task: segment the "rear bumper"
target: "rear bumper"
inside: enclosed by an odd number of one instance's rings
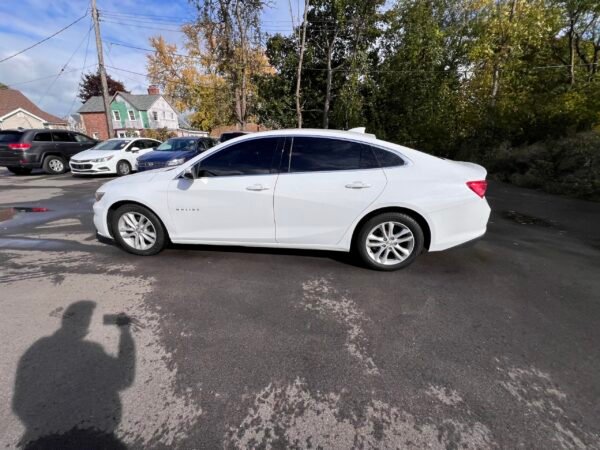
[[[42,167],[39,162],[35,162],[29,161],[25,159],[13,158],[0,158],[0,167],[10,167],[29,168],[33,169]]]
[[[432,237],[429,251],[439,251],[458,246],[466,245],[472,241],[479,239],[486,233],[487,225],[491,211],[490,207],[485,199],[477,198],[464,203],[440,210],[430,214]]]

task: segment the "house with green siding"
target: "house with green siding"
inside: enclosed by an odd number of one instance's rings
[[[110,137],[128,137],[139,136],[142,130],[164,128],[175,131],[179,129],[178,113],[160,93],[156,87],[152,86],[148,90],[148,94],[133,94],[122,92],[115,93],[111,99],[110,108],[114,136],[108,136],[108,130],[102,97],[98,96],[91,97],[78,111],[81,115],[87,134],[99,139],[106,139]]]

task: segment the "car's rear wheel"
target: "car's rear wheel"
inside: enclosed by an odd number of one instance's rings
[[[134,254],[146,256],[153,255],[159,252],[164,248],[166,241],[166,232],[161,222],[153,212],[142,206],[134,204],[128,204],[120,207],[112,214],[111,223],[112,234],[121,247],[127,251]]]
[[[13,167],[7,167],[8,170],[12,173],[16,175],[26,175],[31,174],[32,170],[31,168]]]
[[[422,229],[414,219],[406,214],[391,212],[378,215],[365,222],[360,230],[355,243],[355,248],[364,264],[370,268],[385,271],[391,271],[403,268],[411,264],[418,255],[423,251],[424,237]]]
[[[53,175],[64,174],[67,170],[67,165],[66,161],[63,157],[56,155],[50,155],[44,158],[43,165],[43,170],[47,173]]]
[[[118,176],[124,176],[130,174],[132,170],[131,167],[130,163],[124,160],[122,160],[117,163],[116,168],[116,172]]]

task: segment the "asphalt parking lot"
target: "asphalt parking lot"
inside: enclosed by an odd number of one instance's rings
[[[562,198],[492,182],[488,196],[493,212],[487,236],[475,246],[422,255],[412,267],[398,273],[380,273],[358,267],[345,254],[179,246],[152,257],[137,257],[95,240],[91,210],[94,190],[108,179],[37,175],[16,178],[0,168],[0,226],[0,330],[0,445],[5,448],[78,448],[77,442],[97,441],[97,448],[484,448],[600,448],[600,204]],[[48,208],[47,212],[18,212],[9,208]],[[128,326],[113,315],[123,312],[132,319]]]

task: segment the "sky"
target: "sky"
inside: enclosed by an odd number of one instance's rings
[[[42,109],[60,117],[76,112],[82,102],[76,97],[82,72],[96,71],[97,57],[95,41],[90,14],[63,32],[36,47],[0,64],[0,82],[21,91]],[[145,76],[133,74],[125,71],[146,73],[146,52],[115,45],[120,43],[149,49],[148,37],[160,34],[169,42],[181,44],[182,34],[177,32],[180,23],[195,18],[195,7],[186,0],[96,0],[101,17],[101,32],[104,45],[104,59],[110,76],[123,82],[129,91],[139,94],[147,92],[148,81]],[[89,0],[0,0],[0,59],[7,57],[50,35],[84,15],[89,8]],[[270,34],[278,32],[287,33],[291,32],[290,0],[271,0],[263,15],[263,31]],[[298,0],[291,0],[296,15],[298,11]]]

